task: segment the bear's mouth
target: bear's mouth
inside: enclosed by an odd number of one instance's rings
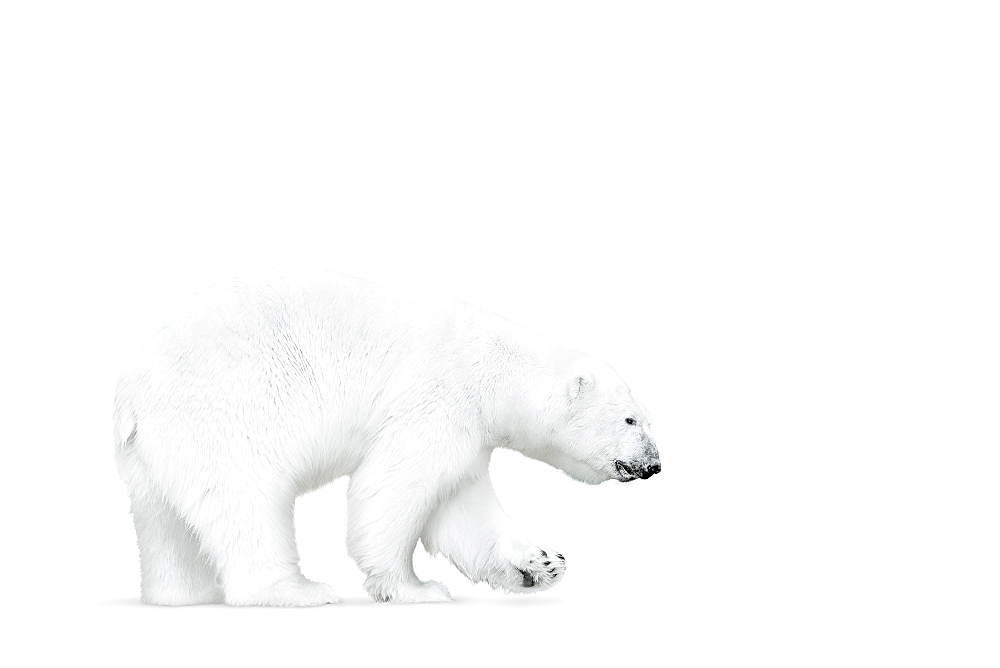
[[[620,460],[615,460],[615,467],[619,476],[620,481],[625,482],[637,479],[639,476],[629,465]]]

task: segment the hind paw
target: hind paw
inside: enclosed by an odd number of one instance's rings
[[[339,603],[340,599],[328,585],[311,581],[304,578],[298,578],[280,582],[259,592],[238,594],[234,593],[227,594],[226,601],[227,605],[242,606],[270,606],[293,607],[307,607]]]

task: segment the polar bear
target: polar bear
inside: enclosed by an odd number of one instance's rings
[[[522,539],[498,503],[487,472],[492,449],[509,448],[549,464],[586,483],[647,478],[661,470],[646,411],[611,367],[583,354],[557,346],[510,321],[451,299],[404,300],[368,281],[337,274],[298,276],[268,274],[211,288],[149,338],[119,379],[114,416],[117,465],[129,491],[140,556],[142,601],[153,604],[176,605],[222,602],[232,605],[307,606],[338,602],[331,587],[305,579],[299,567],[292,520],[295,497],[348,475],[348,552],[367,577],[364,587],[376,601],[430,602],[450,599],[442,584],[418,579],[411,565],[418,539],[431,554],[443,554],[468,578],[508,592],[537,592],[554,586],[566,571],[564,555]]]

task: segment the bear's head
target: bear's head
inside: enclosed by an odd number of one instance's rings
[[[661,470],[660,458],[650,428],[650,418],[644,407],[633,397],[630,389],[610,366],[589,357],[580,357],[570,364],[557,382],[546,419],[550,446],[541,458],[579,481],[596,484],[609,480],[629,481],[648,478]]]

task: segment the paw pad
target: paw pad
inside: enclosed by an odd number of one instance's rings
[[[511,584],[506,587],[513,591],[541,591],[551,587],[565,571],[565,559],[560,553],[551,553],[539,548],[527,548],[521,556],[513,560],[514,572]]]

